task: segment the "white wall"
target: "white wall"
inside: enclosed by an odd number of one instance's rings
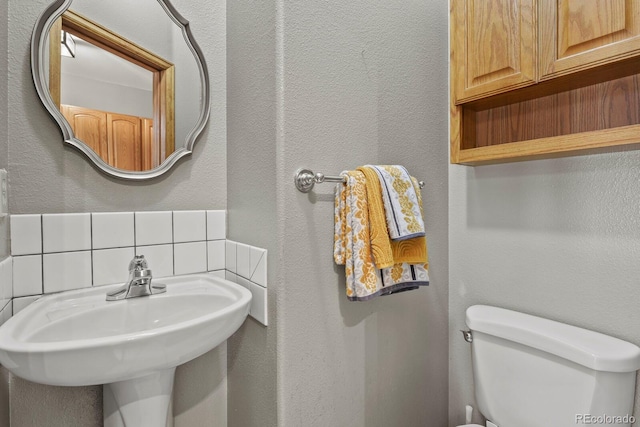
[[[174,61],[173,52],[173,35],[172,28],[175,24],[168,17],[163,8],[159,6],[157,0],[137,0],[133,2],[126,0],[112,0],[108,2],[97,2],[90,0],[73,0],[71,9],[141,46],[170,61]],[[186,15],[189,10],[182,8],[174,3],[178,11]],[[194,20],[191,16],[187,15],[187,19]]]
[[[572,157],[488,166],[469,167],[452,165],[449,169],[450,296],[449,302],[450,386],[450,426],[464,422],[464,404],[474,404],[469,347],[463,340],[459,330],[464,328],[464,312],[468,306],[479,303],[499,306],[549,318],[612,335],[640,345],[640,309],[640,190],[640,151],[633,150]],[[636,402],[636,417],[640,413]]]
[[[149,118],[153,118],[153,92],[136,88],[93,79],[82,76],[64,73],[64,65],[61,74],[61,104],[84,107],[96,110]],[[149,82],[153,77],[149,72]],[[182,141],[184,140],[184,133],[181,133]]]

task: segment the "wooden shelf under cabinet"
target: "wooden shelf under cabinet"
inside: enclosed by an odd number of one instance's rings
[[[640,59],[634,58],[627,61],[558,78],[526,88],[460,105],[452,105],[451,118],[451,163],[474,164],[491,163],[557,156],[574,151],[640,143]]]
[[[581,150],[640,143],[640,0],[450,0],[451,124],[451,162],[469,164],[512,161],[561,155]]]

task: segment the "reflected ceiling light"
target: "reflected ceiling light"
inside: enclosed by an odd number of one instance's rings
[[[76,52],[76,44],[74,38],[69,34],[63,30],[61,32],[61,55],[63,56],[75,58]]]

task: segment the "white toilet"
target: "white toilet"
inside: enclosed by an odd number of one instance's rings
[[[479,411],[497,427],[574,427],[583,425],[630,426],[633,422],[633,409],[636,379],[636,372],[640,367],[640,348],[628,342],[592,331],[513,311],[489,306],[475,305],[466,310],[466,323],[471,331],[465,331],[465,339],[471,342],[475,395]]]

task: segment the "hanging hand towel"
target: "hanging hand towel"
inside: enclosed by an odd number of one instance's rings
[[[345,265],[346,285],[346,291],[348,299],[354,301],[364,301],[380,295],[385,295],[411,289],[415,289],[419,286],[430,284],[426,264],[418,264],[398,263],[388,268],[378,269],[374,264],[371,249],[371,240],[365,175],[359,171],[342,172],[347,180],[346,185],[338,184],[336,190],[334,248],[334,258],[337,264]]]
[[[428,257],[426,237],[422,236],[398,240],[390,240],[385,211],[382,186],[378,174],[372,166],[363,166],[356,169],[365,175],[371,238],[371,247],[376,268],[387,268],[399,263],[422,264],[428,264]],[[422,198],[416,178],[410,177],[411,181],[414,186],[421,221],[422,219]]]
[[[403,166],[397,165],[366,165],[377,172],[381,185],[386,217],[389,235],[392,240],[403,240],[411,238],[425,236],[425,231],[416,189],[412,180],[408,172]]]

